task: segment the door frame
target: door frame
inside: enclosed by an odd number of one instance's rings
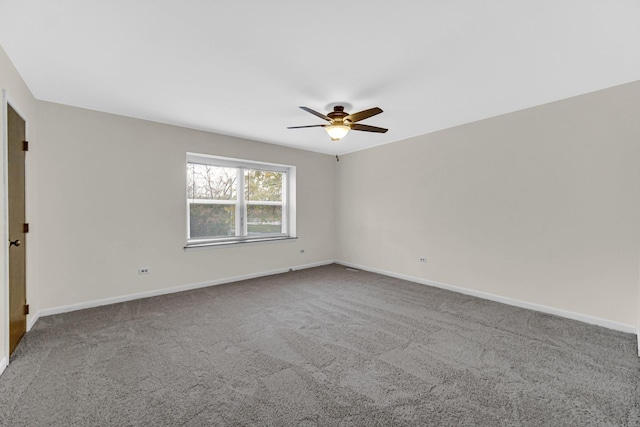
[[[0,355],[0,374],[9,365],[10,328],[9,299],[9,253],[7,243],[9,241],[8,218],[8,105],[25,121],[25,139],[29,140],[29,121],[28,117],[13,98],[8,93],[6,89],[2,89],[2,121],[4,131],[2,137],[2,155],[3,175],[2,179],[3,191],[3,231],[2,233],[4,240],[5,247],[3,263],[4,267],[4,273],[2,277],[2,292],[5,328],[5,338],[2,344],[2,352]],[[25,159],[25,195],[29,186],[28,173],[28,155]],[[28,267],[25,272],[25,290],[27,296],[28,294],[29,274]],[[25,198],[25,217],[28,218],[28,205],[26,195]],[[28,261],[29,255],[29,247],[27,244],[27,249],[25,256]],[[27,332],[29,329],[29,318],[27,318]]]

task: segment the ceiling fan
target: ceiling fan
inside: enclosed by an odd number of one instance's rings
[[[381,133],[385,133],[389,129],[356,123],[383,112],[383,110],[377,107],[351,114],[344,111],[344,106],[335,105],[333,111],[325,115],[306,107],[302,106],[298,107],[329,122],[328,124],[297,126],[288,127],[288,129],[292,129],[316,127],[324,127],[330,136],[332,141],[336,141],[342,138],[351,130]]]

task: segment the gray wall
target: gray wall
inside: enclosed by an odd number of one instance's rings
[[[39,261],[40,275],[47,278],[47,285],[41,289],[41,310],[96,300],[271,271],[333,260],[336,249],[334,205],[335,161],[331,156],[61,105],[39,101],[38,108],[42,158],[46,159],[38,169],[41,213],[41,252],[48,255]],[[192,152],[297,166],[297,241],[237,246],[185,252],[183,248],[186,242],[186,152]],[[149,267],[150,275],[138,275],[138,267]]]
[[[637,82],[342,156],[339,166],[338,227],[340,243],[338,259],[364,267],[396,273],[609,320],[634,327],[638,319],[638,270],[640,231],[640,82]],[[422,255],[428,259],[426,265],[417,261]]]

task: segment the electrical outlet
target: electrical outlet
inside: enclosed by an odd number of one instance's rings
[[[150,269],[148,268],[139,268],[138,270],[138,274],[142,275],[143,274],[148,274],[150,273]]]
[[[427,262],[426,257],[420,257],[419,260],[421,263],[425,263]]]

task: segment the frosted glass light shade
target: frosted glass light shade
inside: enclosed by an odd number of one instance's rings
[[[344,137],[349,131],[350,127],[346,125],[330,125],[325,128],[331,138],[331,140],[335,141],[340,139]]]

